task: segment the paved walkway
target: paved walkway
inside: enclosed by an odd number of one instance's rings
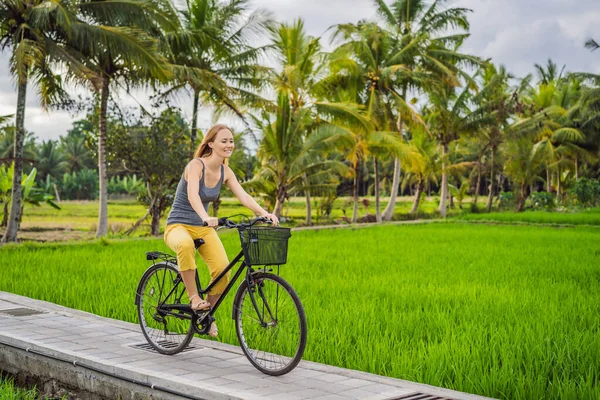
[[[272,377],[264,375],[251,366],[238,347],[195,338],[188,350],[173,356],[165,356],[141,347],[145,342],[138,325],[101,317],[88,313],[0,291],[0,368],[16,374],[20,370],[50,379],[54,379],[109,398],[136,399],[316,399],[324,400],[361,399],[396,399],[413,400],[456,399],[475,400],[483,397],[381,376],[304,361],[293,372],[281,377]]]

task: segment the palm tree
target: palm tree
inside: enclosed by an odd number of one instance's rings
[[[38,154],[36,163],[37,177],[40,180],[45,180],[48,176],[56,178],[60,178],[66,170],[68,165],[64,154],[61,150],[56,141],[48,140],[49,141],[44,141],[38,149]]]
[[[456,50],[468,36],[469,24],[466,16],[471,10],[464,8],[446,8],[444,0],[392,0],[389,5],[383,0],[373,0],[379,17],[393,35],[397,53],[393,55],[393,63],[400,67],[394,83],[401,98],[405,103],[408,92],[425,93],[433,80],[445,79],[452,82],[457,80],[456,65],[457,61],[479,64],[479,59],[460,53]],[[391,198],[383,214],[384,220],[391,220],[395,206],[397,191],[400,181],[400,161],[397,157],[395,162]],[[399,135],[403,134],[404,121],[410,120],[411,116],[400,108],[397,122]]]
[[[78,10],[84,20],[88,22],[93,28],[88,35],[75,37],[69,42],[71,58],[75,61],[69,64],[69,77],[79,83],[92,89],[98,95],[99,116],[98,159],[99,181],[99,212],[96,237],[106,236],[108,229],[106,144],[107,136],[107,110],[111,84],[129,87],[137,85],[145,85],[155,80],[165,81],[172,75],[165,58],[159,54],[159,42],[157,38],[162,36],[167,32],[177,29],[178,23],[175,12],[167,0],[154,0],[150,1],[134,0],[120,2],[85,0],[80,5]]]
[[[9,165],[14,162],[15,128],[14,126],[6,126],[0,129],[0,164],[3,163]],[[35,142],[35,138],[33,132],[26,132],[23,145],[23,153],[22,160],[29,164],[23,165],[23,168],[28,169],[30,165],[34,164],[37,157],[37,150]]]
[[[415,189],[413,204],[409,212],[414,215],[418,210],[422,194],[433,184],[438,185],[438,176],[441,171],[441,161],[439,147],[435,140],[430,134],[423,130],[413,129],[411,132],[412,136],[410,144],[414,151],[419,154],[420,162],[405,166],[407,173],[404,178],[402,183],[404,188],[407,185],[414,185]]]
[[[530,138],[526,137],[516,137],[504,142],[503,147],[503,152],[506,156],[506,161],[504,165],[504,173],[511,178],[518,193],[517,208],[517,212],[523,211],[528,194],[527,190],[535,181],[539,179],[539,173],[542,169],[544,164],[545,158],[541,152],[537,150]]]
[[[590,82],[591,86],[585,88],[580,99],[579,111],[580,110],[579,120],[577,124],[586,137],[585,143],[582,143],[581,146],[589,156],[588,159],[593,159],[589,162],[597,162],[600,157],[600,75],[588,74],[578,74],[586,83]]]
[[[532,101],[545,117],[535,139],[537,151],[541,151],[546,157],[546,180],[547,190],[550,192],[551,172],[556,172],[557,197],[560,202],[562,198],[561,178],[565,170],[576,170],[578,161],[581,157],[585,157],[585,152],[580,146],[586,139],[584,134],[578,127],[574,119],[579,112],[581,92],[581,81],[575,77],[566,77],[560,76],[553,80],[542,80],[536,89],[532,93]]]
[[[402,158],[404,162],[416,168],[415,164],[420,164],[420,159],[413,149],[401,141],[394,132],[374,131],[372,125],[367,120],[363,126],[347,123],[350,121],[338,121],[337,124],[323,124],[316,129],[315,133],[310,136],[307,142],[307,146],[315,146],[316,150],[321,151],[334,150],[340,153],[350,165],[353,178],[353,207],[352,222],[356,222],[358,217],[358,189],[359,170],[369,156],[375,155],[379,156],[387,154],[397,155]],[[375,185],[377,189],[380,182],[378,168],[376,172]],[[375,190],[377,204],[380,190]],[[381,215],[375,217],[381,222]]]
[[[21,183],[23,167],[23,147],[25,135],[24,124],[27,86],[31,80],[37,85],[43,107],[64,96],[61,86],[61,79],[50,71],[50,59],[56,59],[67,62],[68,58],[61,44],[65,34],[83,33],[72,25],[75,19],[73,4],[59,1],[37,0],[8,0],[0,3],[0,50],[10,49],[10,69],[17,82],[17,104],[14,143],[14,153],[15,169],[13,175],[11,208],[7,229],[1,241],[6,242],[16,241],[20,220],[21,200],[22,188]]]
[[[535,62],[534,67],[538,75],[539,80],[541,84],[546,85],[557,82],[561,80],[562,76],[565,66],[563,66],[559,73],[557,66],[558,65],[549,58],[545,67]]]
[[[429,93],[429,104],[426,108],[428,112],[427,118],[430,129],[434,134],[442,149],[442,174],[439,210],[442,217],[446,216],[447,208],[446,204],[448,195],[448,174],[452,168],[457,168],[456,163],[453,167],[450,158],[450,144],[464,135],[473,135],[489,122],[489,115],[485,106],[478,105],[472,102],[473,91],[477,88],[473,78],[466,77],[464,87],[460,91],[454,86],[443,83]],[[472,109],[472,104],[479,108]],[[475,76],[479,75],[478,71]]]
[[[71,173],[80,171],[81,169],[93,167],[93,161],[90,152],[85,145],[85,137],[73,135],[68,135],[67,137],[61,138],[61,142],[60,146],[65,158],[67,172]]]
[[[498,150],[504,138],[511,117],[515,113],[520,89],[515,90],[511,95],[509,91],[509,80],[514,77],[507,72],[504,66],[497,67],[491,63],[482,71],[482,89],[472,100],[486,115],[487,120],[475,134],[475,139],[481,147],[477,157],[478,173],[477,184],[475,190],[475,202],[480,189],[481,175],[481,161],[483,156],[488,155],[489,161],[489,190],[486,208],[490,213],[493,199]]]
[[[174,65],[175,85],[160,96],[162,97],[176,93],[187,87],[191,88],[193,95],[193,114],[191,128],[191,154],[195,150],[197,137],[197,116],[201,103],[213,105],[219,113],[227,109],[243,119],[243,114],[239,107],[241,103],[260,104],[264,105],[264,100],[250,91],[262,88],[268,68],[257,65],[258,59],[267,47],[252,47],[252,40],[265,33],[272,24],[268,13],[258,10],[250,12],[248,0],[188,0],[187,9],[181,12],[183,19],[183,30],[168,34],[165,38],[169,46],[170,61]]]
[[[274,214],[279,217],[282,213],[283,205],[288,196],[295,192],[305,192],[310,189],[307,179],[311,177],[319,178],[325,176],[330,179],[333,174],[343,174],[347,168],[341,163],[334,160],[323,160],[320,153],[315,151],[315,146],[318,142],[304,142],[306,131],[312,129],[313,119],[313,109],[302,107],[292,112],[290,96],[284,93],[278,93],[278,108],[273,121],[268,114],[264,113],[262,119],[255,118],[255,122],[264,135],[257,155],[261,162],[261,169],[252,180],[259,181],[273,181],[275,185],[275,199]],[[325,186],[334,182],[327,182],[317,184]]]
[[[329,88],[325,80],[327,76],[319,39],[306,35],[303,22],[299,19],[290,25],[284,24],[271,28],[272,48],[280,63],[279,71],[271,74],[270,80],[277,94],[277,103],[273,106],[275,110],[275,118],[270,117],[266,109],[260,117],[253,117],[256,124],[263,133],[263,137],[258,155],[262,163],[262,168],[255,178],[259,180],[268,177],[276,182],[275,204],[275,215],[280,215],[285,200],[294,190],[305,194],[308,208],[310,205],[310,191],[319,185],[317,178],[323,178],[322,186],[330,185],[333,177],[323,168],[330,166],[334,174],[340,173],[345,169],[341,162],[333,160],[325,160],[312,150],[312,146],[306,140],[320,124],[328,123],[335,124],[338,120],[357,125],[364,126],[369,124],[355,107],[347,102],[336,102],[320,101]]]
[[[334,38],[342,37],[343,43],[333,52],[331,66],[332,74],[327,80],[327,85],[338,91],[342,91],[355,102],[364,106],[366,114],[374,126],[373,130],[379,132],[396,132],[396,136],[401,140],[400,132],[404,126],[423,124],[421,117],[405,100],[407,84],[403,87],[398,83],[408,74],[413,81],[424,80],[428,77],[419,71],[408,71],[397,54],[401,53],[399,41],[395,40],[394,34],[373,23],[361,22],[357,24],[338,25]],[[390,155],[390,151],[386,152],[382,148],[373,152],[376,175],[376,203],[379,198],[379,160]],[[398,183],[395,178],[392,187],[392,197],[394,204],[398,188]],[[398,153],[396,165],[400,166],[400,158],[409,156],[406,151]],[[377,203],[376,212],[378,221],[382,220],[381,212]],[[387,215],[386,219],[391,219],[391,215]],[[405,145],[404,150],[409,148]]]

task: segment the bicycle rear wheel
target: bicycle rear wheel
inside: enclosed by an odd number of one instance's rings
[[[276,275],[267,273],[253,273],[254,285],[249,288],[246,280],[241,284],[235,299],[233,316],[236,324],[236,331],[241,348],[249,360],[257,369],[266,374],[275,376],[285,374],[294,369],[301,359],[306,345],[307,331],[305,312],[299,298],[291,286],[282,278]],[[250,294],[251,290],[257,306],[253,304]]]
[[[141,279],[137,295],[138,314],[142,331],[149,344],[160,353],[170,355],[178,353],[187,347],[193,337],[194,332],[191,320],[191,315],[177,310],[166,311],[160,307],[164,304],[182,304],[182,298],[186,299],[184,286],[176,268],[170,264],[164,263],[158,263],[148,269]]]

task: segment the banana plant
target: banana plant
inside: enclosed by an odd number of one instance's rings
[[[44,202],[54,208],[60,210],[61,208],[53,201],[55,197],[47,193],[41,188],[36,186],[35,178],[37,174],[37,169],[33,168],[29,174],[23,174],[22,183],[22,197],[20,218],[22,219],[24,206],[25,204],[29,204],[40,207],[42,202]]]
[[[137,195],[141,190],[145,190],[145,185],[143,179],[138,179],[135,174],[130,177],[125,176],[122,180],[121,185],[124,190],[130,195]]]
[[[35,179],[37,172],[36,167],[28,174],[22,173],[22,197],[20,219],[22,220],[24,205],[27,204],[38,206],[43,202],[59,210],[62,209],[53,201],[55,197],[47,193],[42,188],[36,187]],[[7,224],[9,205],[11,200],[12,179],[14,171],[14,163],[8,168],[4,165],[0,166],[0,199],[3,203],[4,207],[2,225],[4,228]]]
[[[10,201],[11,197],[12,181],[14,166],[6,167],[6,165],[0,165],[0,200],[3,204],[3,218],[0,227],[4,227],[7,225],[9,208]]]
[[[470,186],[469,180],[464,179],[466,180],[463,180],[460,187],[457,187],[451,184],[448,184],[449,189],[452,195],[456,199],[460,209],[462,209],[462,203],[467,195],[469,190]]]

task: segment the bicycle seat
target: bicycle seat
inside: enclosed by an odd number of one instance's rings
[[[198,249],[201,245],[205,243],[206,242],[202,239],[194,239],[194,244],[196,249]]]

